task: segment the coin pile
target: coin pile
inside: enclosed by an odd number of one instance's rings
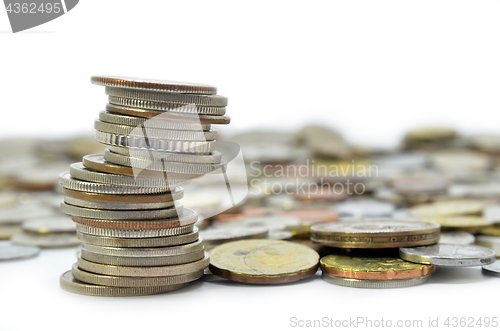
[[[108,146],[103,155],[85,155],[82,162],[71,164],[70,171],[59,175],[64,201],[60,208],[76,223],[78,239],[82,242],[81,252],[71,271],[64,273],[60,278],[61,287],[71,292],[90,295],[113,296],[124,296],[160,293],[176,290],[201,277],[210,260],[195,224],[198,218],[197,212],[184,207],[180,200],[183,196],[183,189],[179,186],[225,166],[220,153],[214,152],[216,131],[211,130],[211,124],[227,124],[231,120],[224,115],[227,98],[216,95],[216,87],[205,85],[101,76],[91,78],[92,83],[105,86],[110,99],[105,112],[101,112],[95,123],[97,141]]]

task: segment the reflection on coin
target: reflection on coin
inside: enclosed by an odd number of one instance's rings
[[[410,208],[410,216],[419,217],[448,217],[453,216],[474,215],[478,215],[482,213],[485,207],[484,202],[476,200],[455,200],[451,201],[441,201],[429,204],[425,204]]]
[[[342,248],[385,248],[408,247],[433,244],[438,242],[440,228],[439,224],[432,223],[405,221],[387,220],[368,220],[366,221],[354,221],[334,223],[315,224],[311,228],[311,240],[324,245]]]
[[[359,217],[379,217],[388,216],[392,214],[395,210],[395,205],[391,203],[386,202],[382,202],[374,200],[351,200],[336,205],[331,208],[343,215]]]
[[[76,228],[75,224],[71,220],[71,218],[67,216],[62,215],[58,217],[48,217],[28,220],[22,223],[22,227],[24,231],[42,234],[53,233],[76,233]]]
[[[5,246],[0,246],[0,261],[13,260],[21,259],[25,259],[37,256],[41,249],[34,247],[30,247],[11,245]]]
[[[146,295],[169,292],[177,290],[187,286],[187,283],[172,285],[141,287],[116,287],[97,285],[89,284],[81,282],[74,278],[70,270],[60,276],[60,284],[61,288],[69,292],[85,295],[117,297]]]
[[[315,273],[318,267],[319,255],[313,250],[305,246],[285,241],[261,239],[262,240],[245,240],[223,244],[211,250],[211,256],[210,269],[215,275],[238,282],[257,284],[271,284],[292,282],[309,277]]]
[[[58,248],[71,247],[80,245],[80,241],[76,237],[76,235],[72,234],[35,234],[23,233],[17,236],[16,236],[11,239],[14,244],[25,246],[33,246],[43,248]]]
[[[489,248],[495,251],[496,253],[497,258],[500,257],[500,238],[498,237],[490,236],[480,235],[475,238],[475,240],[476,240],[474,244],[478,246]]]
[[[430,222],[437,223],[441,225],[442,230],[463,230],[473,232],[477,231],[491,224],[491,222],[484,218],[476,216],[458,216],[454,217],[426,217],[421,220],[425,222]]]
[[[349,287],[362,288],[377,289],[396,288],[413,286],[420,285],[428,281],[432,275],[429,275],[421,277],[407,279],[385,280],[373,280],[355,279],[332,276],[326,273],[322,273],[322,279],[330,283],[337,285]]]
[[[321,268],[323,272],[336,277],[360,279],[384,280],[399,279],[406,279],[420,277],[432,274],[435,270],[434,265],[425,265],[416,263],[408,262],[398,258],[390,257],[360,257],[333,255],[329,255],[320,259]]]
[[[473,244],[475,241],[475,237],[471,233],[464,231],[446,231],[440,233],[440,238],[439,243],[442,244],[455,244],[466,245]]]
[[[490,249],[473,245],[437,244],[436,245],[417,247],[400,248],[400,255],[402,259],[412,262],[427,264],[433,264],[439,266],[446,266],[465,267],[480,266],[493,263],[496,259],[496,255],[494,251]]]

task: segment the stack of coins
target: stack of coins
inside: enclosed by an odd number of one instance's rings
[[[87,155],[83,157],[83,162],[72,164],[69,172],[61,174],[60,181],[64,198],[61,209],[71,216],[77,227],[77,235],[82,244],[81,252],[71,271],[64,273],[60,280],[61,286],[68,291],[88,295],[121,296],[153,294],[176,290],[201,277],[209,262],[209,257],[194,225],[198,218],[198,213],[182,206],[183,189],[179,185],[224,167],[221,154],[214,151],[216,131],[211,130],[211,124],[227,124],[231,120],[224,115],[228,99],[217,95],[215,86],[103,76],[91,78],[92,83],[106,86],[109,102],[105,112],[101,112],[95,124],[97,141],[109,146],[103,155]]]

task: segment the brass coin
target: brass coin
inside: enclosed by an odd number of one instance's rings
[[[500,237],[500,227],[494,226],[491,226],[484,228],[479,231],[480,234],[488,236]]]
[[[64,196],[82,200],[99,202],[110,203],[161,203],[181,199],[184,194],[184,190],[180,187],[176,187],[173,191],[165,193],[132,195],[126,194],[104,194],[87,192],[72,190],[64,188],[61,191]]]
[[[399,258],[389,257],[357,257],[349,256],[329,255],[320,259],[321,268],[323,272],[333,276],[356,279],[387,280],[416,278],[431,274],[435,271],[435,266],[415,263],[405,261]]]
[[[430,127],[428,128],[423,128],[413,129],[407,132],[404,139],[408,142],[434,142],[454,139],[457,135],[456,130],[449,128]]]
[[[432,222],[437,223],[441,225],[441,230],[444,231],[460,230],[472,232],[476,232],[490,225],[491,225],[491,221],[479,216],[456,216],[454,217],[427,217],[422,219],[422,221],[427,222]]]
[[[428,204],[424,204],[416,206],[411,208],[409,212],[410,216],[415,217],[448,217],[455,216],[474,215],[478,215],[482,213],[486,206],[484,202],[476,200],[453,200],[451,201],[440,201]]]
[[[316,271],[318,267],[319,257],[318,253],[308,247],[290,242],[275,240],[259,239],[257,240],[245,240],[228,243],[223,244],[211,250],[211,256],[210,269],[214,275],[231,280],[244,283],[261,284],[271,284],[292,282],[312,276]]]

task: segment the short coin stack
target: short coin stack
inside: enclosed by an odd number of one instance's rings
[[[221,159],[221,154],[214,151],[216,131],[211,130],[211,124],[228,124],[230,119],[224,115],[227,99],[216,94],[216,88],[206,85],[102,76],[92,77],[92,83],[106,86],[106,93],[110,96],[106,111],[101,113],[95,124],[97,141],[109,146],[104,155],[88,155],[83,158],[83,162],[72,164],[69,172],[59,175],[64,199],[60,209],[71,216],[77,227],[77,235],[82,244],[81,254],[71,270],[60,276],[61,287],[71,292],[90,295],[113,296],[124,296],[160,293],[176,290],[201,277],[209,262],[209,257],[194,225],[198,218],[197,212],[184,207],[179,200],[183,197],[183,189],[179,185],[188,183],[192,179],[222,168],[225,163]]]

